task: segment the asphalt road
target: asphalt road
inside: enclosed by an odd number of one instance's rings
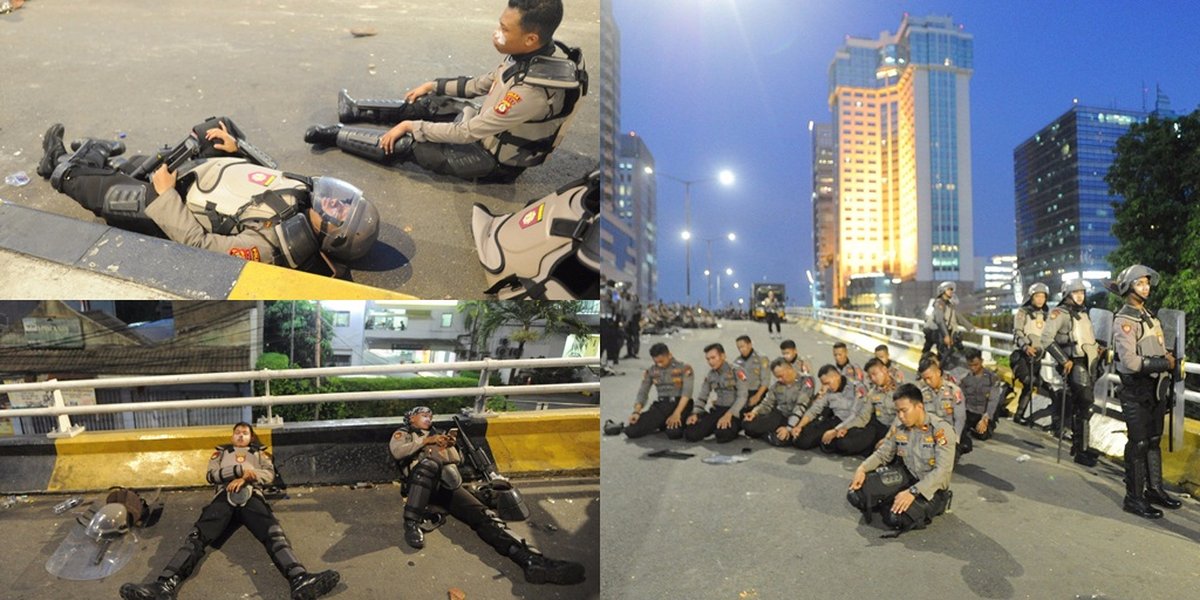
[[[462,589],[469,600],[520,598],[560,600],[596,598],[599,594],[598,511],[598,480],[592,479],[518,480],[532,515],[528,521],[509,524],[512,530],[551,557],[583,563],[588,579],[575,586],[535,585],[525,583],[521,569],[481,541],[467,526],[453,519],[426,537],[426,548],[417,552],[403,543],[401,498],[398,486],[386,485],[370,489],[350,490],[346,486],[290,489],[290,498],[273,502],[273,509],[301,561],[311,572],[334,568],[341,573],[342,583],[326,598],[343,599],[445,599],[450,588]],[[4,548],[4,560],[0,562],[0,597],[8,600],[117,598],[122,583],[151,581],[179,547],[212,494],[209,490],[164,492],[165,510],[159,524],[139,532],[138,549],[128,564],[104,581],[66,581],[48,574],[44,565],[74,524],[69,515],[54,515],[51,508],[65,496],[33,496],[31,502],[0,510],[0,535]],[[244,528],[234,533],[221,549],[210,549],[192,577],[181,588],[179,600],[287,599],[287,583],[275,569],[260,544]]]
[[[391,169],[333,150],[315,151],[301,140],[308,125],[336,123],[336,93],[343,87],[360,97],[400,97],[406,90],[435,77],[483,74],[501,60],[489,41],[505,3],[501,0],[326,0],[319,2],[248,0],[230,3],[36,0],[0,20],[0,175],[25,170],[34,181],[21,188],[0,184],[0,199],[89,221],[97,218],[35,175],[44,130],[53,122],[65,123],[67,140],[80,136],[123,137],[131,152],[148,152],[179,141],[193,125],[212,115],[228,115],[245,131],[250,142],[271,154],[285,171],[336,176],[360,187],[379,207],[384,222],[379,243],[370,255],[352,266],[353,281],[428,298],[481,298],[487,285],[470,236],[471,206],[480,202],[496,213],[512,212],[598,166],[598,86],[583,99],[562,144],[544,165],[528,170],[514,185],[477,185],[427,173],[410,164]],[[599,0],[571,0],[556,38],[582,47],[596,83],[599,71]],[[379,35],[355,39],[350,28],[373,27]]]
[[[1194,597],[1200,566],[1196,559],[1200,530],[1200,502],[1184,497],[1184,507],[1157,521],[1147,521],[1121,511],[1124,488],[1121,467],[1105,460],[1090,470],[1068,462],[1056,464],[1053,437],[1016,426],[1005,420],[991,441],[978,443],[953,474],[953,508],[927,528],[888,540],[878,519],[868,526],[844,496],[858,459],[826,456],[817,451],[784,450],[742,437],[730,444],[670,442],[662,434],[631,442],[624,437],[602,437],[601,598],[881,598],[1181,599]],[[733,354],[735,337],[747,332],[767,356],[776,357],[779,342],[768,338],[763,324],[727,320],[719,330],[685,331],[669,338],[642,336],[642,359],[620,361],[619,376],[605,378],[601,420],[627,420],[642,372],[650,363],[647,347],[657,341],[667,342],[676,357],[696,367],[698,381],[707,371],[701,347],[718,340]],[[800,354],[814,356],[816,366],[831,361],[832,338],[786,323],[783,335],[796,340]],[[713,454],[739,454],[750,448],[747,462],[730,465],[708,465],[700,460]],[[667,447],[696,454],[687,460],[646,457],[647,452]],[[852,348],[851,361],[861,366],[869,356]]]

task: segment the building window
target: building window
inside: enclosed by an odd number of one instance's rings
[[[446,328],[451,327],[453,323],[453,313],[445,313],[441,315],[441,327]]]
[[[350,322],[350,311],[335,311],[333,314],[333,327],[337,328],[348,327]]]

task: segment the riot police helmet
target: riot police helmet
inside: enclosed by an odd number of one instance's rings
[[[86,535],[94,541],[110,540],[119,537],[128,531],[130,525],[127,510],[124,504],[118,503],[108,503],[99,509],[92,517],[85,529]]]
[[[1159,274],[1152,269],[1144,265],[1136,264],[1128,267],[1119,273],[1116,280],[1116,284],[1118,293],[1123,296],[1129,293],[1132,289],[1132,284],[1139,279],[1143,277],[1148,277],[1151,287],[1157,286],[1159,281]]]
[[[1080,279],[1072,279],[1065,282],[1062,287],[1062,294],[1065,299],[1067,297],[1075,291],[1087,291],[1088,287],[1084,280]]]
[[[352,261],[365,256],[378,238],[380,222],[378,209],[363,194],[358,188],[344,181],[330,177],[320,177],[313,180],[312,208],[320,219],[321,250],[332,258],[345,262]]]
[[[1042,293],[1049,297],[1049,288],[1045,283],[1038,282],[1029,286],[1026,297],[1029,301],[1036,293]]]
[[[938,296],[942,295],[948,290],[952,291],[956,291],[956,286],[955,282],[951,281],[944,281],[939,284],[937,291]]]

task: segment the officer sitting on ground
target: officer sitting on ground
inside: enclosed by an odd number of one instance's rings
[[[832,348],[836,368],[845,378],[856,380],[860,382],[865,382],[865,377],[862,371],[850,362],[848,354],[848,349],[845,343],[841,342],[835,342]]]
[[[997,422],[996,413],[1002,400],[1007,396],[1006,390],[1010,389],[999,376],[992,371],[984,368],[981,354],[978,349],[970,348],[964,353],[968,363],[969,372],[960,382],[967,414],[965,428],[971,437],[981,440],[986,440],[992,438]]]
[[[795,448],[812,449],[819,444],[823,452],[845,455],[865,454],[873,445],[872,433],[867,427],[871,417],[871,404],[867,401],[865,386],[857,380],[844,377],[834,365],[826,364],[817,372],[824,388],[792,431]]]
[[[966,413],[962,391],[958,386],[944,377],[939,358],[928,353],[921,360],[918,366],[918,375],[921,380],[917,386],[925,396],[926,410],[932,414],[953,424],[957,441],[956,456],[961,457],[973,449],[971,438],[963,434],[966,424]]]
[[[272,561],[281,574],[290,581],[291,599],[296,600],[311,600],[324,595],[337,586],[340,576],[337,571],[329,570],[314,574],[308,572],[298,559],[260,489],[274,482],[275,471],[271,458],[249,424],[244,422],[234,425],[231,444],[218,446],[211,456],[207,467],[207,481],[216,486],[216,495],[204,509],[181,547],[168,562],[156,581],[150,584],[124,584],[119,591],[124,600],[174,600],[182,581],[189,576],[200,561],[207,547],[220,538],[230,526],[244,525],[266,549]]]
[[[757,353],[749,336],[741,335],[735,341],[740,355],[735,360],[735,365],[743,370],[747,377],[747,402],[742,411],[742,416],[759,404],[767,393],[770,375],[769,362],[766,357]]]
[[[583,566],[577,563],[546,558],[539,551],[513,536],[506,523],[462,485],[462,477],[457,466],[463,461],[456,447],[456,435],[441,433],[432,427],[432,410],[421,405],[406,412],[406,423],[395,432],[389,443],[390,454],[400,463],[407,488],[407,498],[404,510],[405,542],[416,550],[424,547],[424,536],[420,526],[430,504],[438,505],[474,530],[479,537],[503,556],[507,556],[524,570],[525,581],[532,583],[578,584],[584,580]]]
[[[895,406],[892,397],[900,383],[893,379],[892,370],[887,367],[884,362],[877,358],[873,358],[866,363],[865,368],[870,380],[868,387],[868,396],[872,409],[872,418],[869,425],[872,435],[872,445],[877,448],[890,429],[896,418]]]
[[[587,92],[587,75],[581,51],[552,40],[563,16],[562,0],[509,0],[492,41],[497,51],[507,56],[493,72],[474,78],[462,77],[436,79],[409,91],[402,100],[352,100],[343,89],[338,100],[339,119],[342,124],[360,122],[395,126],[389,130],[339,125],[310,127],[304,137],[306,143],[337,147],[343,151],[386,164],[413,161],[428,170],[465,179],[511,182],[527,168],[543,163],[558,144],[579,100]],[[479,107],[464,99],[486,96]]]
[[[882,509],[885,524],[901,533],[910,530],[923,528],[950,507],[952,495],[949,488],[955,457],[956,436],[950,424],[926,411],[922,392],[914,384],[903,384],[893,396],[898,418],[881,445],[855,471],[847,497],[850,504],[863,511],[865,519],[870,523],[872,511]]]
[[[63,125],[55,124],[47,130],[43,142],[45,152],[37,172],[50,180],[51,185],[115,227],[170,239],[176,242],[253,261],[297,268],[316,268],[318,255],[346,263],[366,255],[378,237],[379,216],[375,207],[354,186],[330,177],[309,178],[290,174],[262,165],[260,154],[243,152],[244,137],[234,123],[225,117],[209,119],[193,128],[197,159],[183,163],[176,174],[163,165],[147,181],[130,177],[150,158],[142,156],[123,162],[109,160],[125,151],[124,143],[87,138],[73,143],[74,153],[68,153],[63,144]]]
[[[763,437],[771,446],[784,446],[792,439],[791,428],[798,424],[812,401],[815,391],[812,378],[807,376],[800,377],[793,365],[784,358],[780,357],[773,360],[769,366],[776,379],[764,399],[752,409],[746,412],[743,418],[743,430],[748,437],[758,438]]]
[[[905,377],[903,373],[896,364],[891,361],[889,347],[885,344],[880,344],[875,348],[874,353],[875,358],[879,360],[889,373],[893,382],[897,385],[905,383]],[[864,364],[864,371],[868,370]]]
[[[691,416],[687,418],[684,436],[689,442],[698,442],[715,432],[716,441],[723,443],[735,440],[740,429],[741,420],[740,415],[747,398],[747,377],[742,370],[726,361],[726,354],[722,344],[714,343],[705,347],[704,351],[706,360],[711,369],[703,382],[699,393],[694,402]],[[710,394],[716,394],[716,399],[710,399]]]
[[[692,367],[674,358],[666,344],[656,343],[649,349],[654,365],[645,371],[634,406],[634,410],[624,431],[628,438],[638,438],[665,429],[668,439],[678,439],[683,436],[683,417],[690,412],[694,382],[694,373]],[[643,412],[651,387],[655,388],[657,400]]]

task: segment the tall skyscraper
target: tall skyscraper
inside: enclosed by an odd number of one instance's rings
[[[620,137],[618,143],[615,187],[616,215],[628,228],[632,238],[633,252],[631,260],[636,263],[634,285],[639,298],[648,301],[656,299],[657,275],[656,252],[656,179],[652,173],[655,166],[653,157],[642,138],[633,132]]]
[[[614,188],[618,132],[620,128],[620,33],[615,24],[611,0],[601,0],[601,46],[599,87],[600,91],[600,141],[601,197],[606,202],[610,202],[614,197]]]
[[[810,289],[815,307],[829,307],[829,285],[835,278],[834,269],[837,257],[837,239],[838,233],[835,189],[836,173],[836,147],[834,143],[833,127],[829,124],[815,124],[810,122],[809,128],[812,140],[813,171],[812,214],[815,267]]]
[[[1013,150],[1014,166],[1017,243],[1017,263],[1023,288],[1040,281],[1049,285],[1055,294],[1063,280],[1081,277],[1092,281],[1109,277],[1112,273],[1106,256],[1118,246],[1111,233],[1114,217],[1112,202],[1123,200],[1120,196],[1111,195],[1104,179],[1113,160],[1116,141],[1135,123],[1145,121],[1146,112],[1075,105]],[[1160,99],[1159,106],[1167,104]]]
[[[828,98],[834,121],[832,126],[836,160],[834,190],[838,229],[834,280],[830,288],[833,304],[844,298],[850,276],[878,272],[905,282],[973,279],[972,200],[970,144],[970,79],[973,73],[973,37],[948,17],[931,16],[918,18],[905,15],[896,33],[883,32],[877,39],[848,37],[830,64]]]

